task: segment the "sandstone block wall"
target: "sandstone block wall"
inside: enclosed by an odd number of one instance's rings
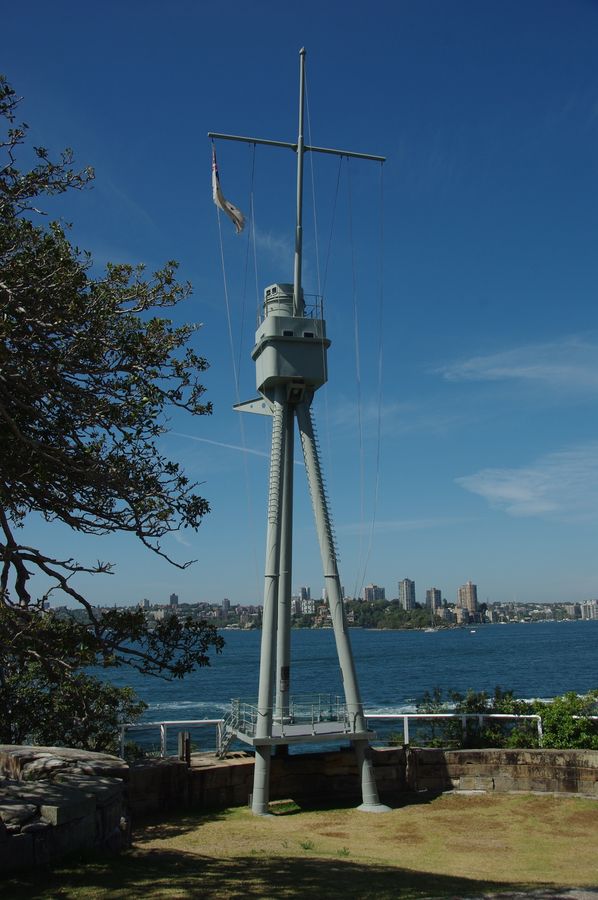
[[[590,797],[598,797],[598,751],[584,750],[500,750],[496,749],[448,751],[429,749],[416,749],[408,752],[408,782],[411,790],[478,790],[503,792],[514,791],[532,791],[579,794]]]
[[[130,818],[126,797],[127,765],[117,757],[64,748],[0,745],[0,873],[46,863],[76,850],[91,848],[118,850],[130,844]]]
[[[473,750],[453,751],[393,748],[371,750],[381,800],[392,805],[400,801],[407,792],[459,790],[510,791],[536,791],[577,794],[598,798],[598,751],[518,750]],[[246,805],[252,792],[253,772],[253,756],[240,753],[226,760],[218,760],[212,755],[193,754],[191,768],[176,760],[154,761],[131,767],[129,798],[134,813],[140,814],[184,808],[199,809]],[[301,801],[360,801],[360,783],[354,753],[348,750],[273,757],[271,766],[270,795],[272,800],[291,799]]]

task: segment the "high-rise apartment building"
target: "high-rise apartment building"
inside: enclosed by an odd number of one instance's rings
[[[426,607],[432,610],[436,610],[442,608],[442,595],[440,589],[435,588],[431,588],[426,591]]]
[[[457,605],[462,608],[467,609],[469,613],[473,614],[477,612],[478,608],[477,591],[477,586],[468,580],[465,584],[458,588],[458,594]]]
[[[314,615],[316,610],[316,601],[311,598],[299,599],[299,600],[300,606],[300,610],[301,614],[306,615]]]
[[[178,595],[176,593],[172,593],[170,596],[169,601],[169,605],[172,607],[178,607],[179,599]]]
[[[302,586],[299,590],[299,596],[300,600],[311,600],[311,592],[310,587],[306,586]]]
[[[363,596],[364,602],[372,602],[385,600],[385,589],[374,584],[371,584],[363,588]]]
[[[398,583],[399,591],[399,599],[401,607],[406,611],[413,610],[415,607],[416,600],[415,589],[415,582],[407,578],[405,578]]]

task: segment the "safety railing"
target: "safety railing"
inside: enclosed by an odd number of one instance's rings
[[[120,756],[124,758],[126,752],[127,734],[155,732],[159,742],[156,754],[163,758],[169,756],[169,736],[174,728],[187,731],[200,728],[204,736],[207,728],[213,730],[213,740],[206,741],[201,748],[207,751],[217,749],[222,743],[223,718],[216,719],[176,720],[153,722],[131,723],[123,724],[120,728]],[[195,744],[199,736],[195,735]]]
[[[125,724],[120,727],[120,752],[122,757],[125,753],[127,734],[156,731],[158,739],[157,755],[164,757],[169,756],[169,737],[174,729],[183,730],[201,729],[203,735],[212,728],[213,739],[204,743],[195,734],[193,740],[196,748],[206,752],[217,750],[223,746],[226,731],[237,730],[254,736],[257,719],[257,707],[254,702],[235,700],[231,705],[231,710],[225,719],[174,720]],[[467,736],[468,723],[474,722],[481,731],[483,726],[494,721],[513,722],[528,721],[535,727],[540,745],[543,737],[542,719],[540,715],[517,715],[491,713],[473,714],[451,713],[373,713],[365,711],[365,717],[368,724],[380,723],[386,725],[397,722],[402,730],[402,744],[409,745],[412,738],[413,726],[423,722],[459,721],[462,735]],[[289,717],[284,716],[283,721],[293,721],[299,723],[330,721],[347,722],[345,705],[342,698],[331,695],[313,695],[311,702],[304,696],[289,705]],[[598,723],[598,716],[588,716],[593,720]]]
[[[288,706],[281,710],[275,708],[271,709],[273,721],[280,727],[283,736],[285,725],[296,725],[302,724],[314,726],[319,723],[326,722],[340,722],[348,728],[348,721],[346,705],[344,700],[340,695],[328,694],[302,694],[289,697]],[[255,736],[259,715],[257,701],[253,698],[249,700],[236,699],[231,702],[231,710],[225,721],[225,728],[238,730],[251,737]]]
[[[476,723],[480,732],[487,720],[518,721],[529,721],[535,723],[537,731],[539,744],[541,745],[543,734],[541,716],[536,714],[525,715],[489,713],[431,713],[385,714],[381,713],[377,714],[365,712],[365,716],[368,723],[378,721],[387,723],[394,722],[401,722],[403,738],[402,743],[406,746],[410,744],[410,722],[439,722],[443,720],[460,721],[462,737],[466,737],[468,730],[468,722]]]

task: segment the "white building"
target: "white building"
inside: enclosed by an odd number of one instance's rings
[[[416,600],[415,587],[415,582],[407,578],[405,578],[398,583],[399,591],[399,599],[401,607],[406,611],[413,610],[415,607]]]

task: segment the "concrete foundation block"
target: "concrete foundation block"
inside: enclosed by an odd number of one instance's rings
[[[57,803],[48,802],[44,803],[40,806],[40,813],[45,820],[56,826],[79,820],[95,814],[95,802],[93,798],[78,794],[78,792],[72,792],[70,797],[65,797]]]

